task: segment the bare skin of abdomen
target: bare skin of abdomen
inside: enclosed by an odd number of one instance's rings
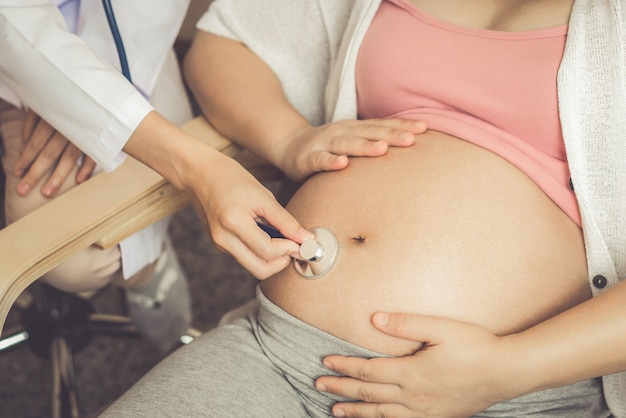
[[[371,325],[371,315],[377,311],[417,313],[458,319],[478,324],[498,334],[507,334],[525,329],[590,297],[581,229],[521,171],[497,155],[460,139],[433,130],[417,137],[413,147],[390,149],[386,156],[375,158],[353,158],[346,170],[314,175],[296,193],[286,207],[307,228],[325,226],[336,234],[339,244],[338,258],[333,268],[318,280],[308,280],[299,275],[292,266],[277,275],[262,282],[262,290],[269,299],[291,314],[312,325],[347,341],[384,354],[402,355],[415,351],[420,345],[383,334]]]

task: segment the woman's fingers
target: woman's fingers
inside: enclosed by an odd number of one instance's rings
[[[379,155],[375,151],[386,150],[385,146],[411,146],[415,141],[414,136],[426,132],[426,123],[419,121],[400,119],[369,119],[367,120],[349,121],[326,125],[327,135],[333,138],[333,149],[328,151],[353,155]]]
[[[355,357],[332,355],[324,358],[323,362],[324,366],[341,375],[350,377],[365,382],[397,385],[402,383],[402,376],[406,370],[406,364],[399,358],[374,358],[370,359]],[[341,378],[330,376],[325,376],[318,380],[327,385],[330,381],[339,382]]]
[[[379,418],[383,417],[406,418],[415,418],[419,416],[401,404],[362,403],[346,402],[344,403],[338,403],[333,406],[332,413],[334,417],[354,418]]]
[[[349,163],[349,157],[377,157],[386,154],[389,147],[407,147],[414,144],[416,135],[423,133],[426,129],[425,123],[420,121],[397,119],[373,119],[369,120],[351,120],[335,122],[319,127],[310,129],[301,138],[294,142],[295,146],[289,150],[285,171],[293,179],[300,180],[320,171],[332,171],[344,169]]]

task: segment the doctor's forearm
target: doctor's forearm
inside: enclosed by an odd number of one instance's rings
[[[67,31],[62,17],[53,2],[40,0],[21,0],[12,6],[0,6],[0,55],[2,62],[0,69],[0,79],[29,107],[107,170],[115,168],[118,154],[126,140],[152,107],[119,72],[96,55],[83,40]]]
[[[129,139],[124,147],[125,152],[153,169],[174,185],[178,189],[187,191],[207,181],[207,178],[220,175],[206,168],[211,166],[211,160],[225,158],[222,154],[188,134],[153,110],[143,119]]]
[[[191,48],[185,60],[185,75],[204,113],[211,122],[221,133],[275,165],[279,165],[281,145],[286,145],[296,131],[310,126],[303,116],[298,113],[288,101],[283,92],[280,82],[269,67],[251,51],[239,42],[200,31],[196,35]]]

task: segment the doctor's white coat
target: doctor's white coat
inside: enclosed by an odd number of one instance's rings
[[[134,87],[121,75],[118,56],[101,0],[81,0],[75,35],[68,31],[65,20],[53,0],[0,0],[0,97],[17,106],[24,105],[32,109],[91,157],[105,170],[113,170],[124,159],[122,148],[137,126],[153,108],[178,125],[192,116],[172,47],[186,13],[189,0],[136,0],[112,1],[118,26],[123,39]],[[159,255],[167,224],[161,221],[121,243],[124,276],[128,277]]]

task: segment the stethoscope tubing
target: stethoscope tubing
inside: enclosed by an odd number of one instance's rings
[[[257,225],[272,238],[285,238],[277,229],[270,226],[266,224],[259,222],[257,222]]]
[[[127,80],[132,83],[131,75],[124,45],[115,17],[112,5],[110,0],[102,0],[103,5],[107,19],[113,38],[117,51],[120,63],[122,73]]]

